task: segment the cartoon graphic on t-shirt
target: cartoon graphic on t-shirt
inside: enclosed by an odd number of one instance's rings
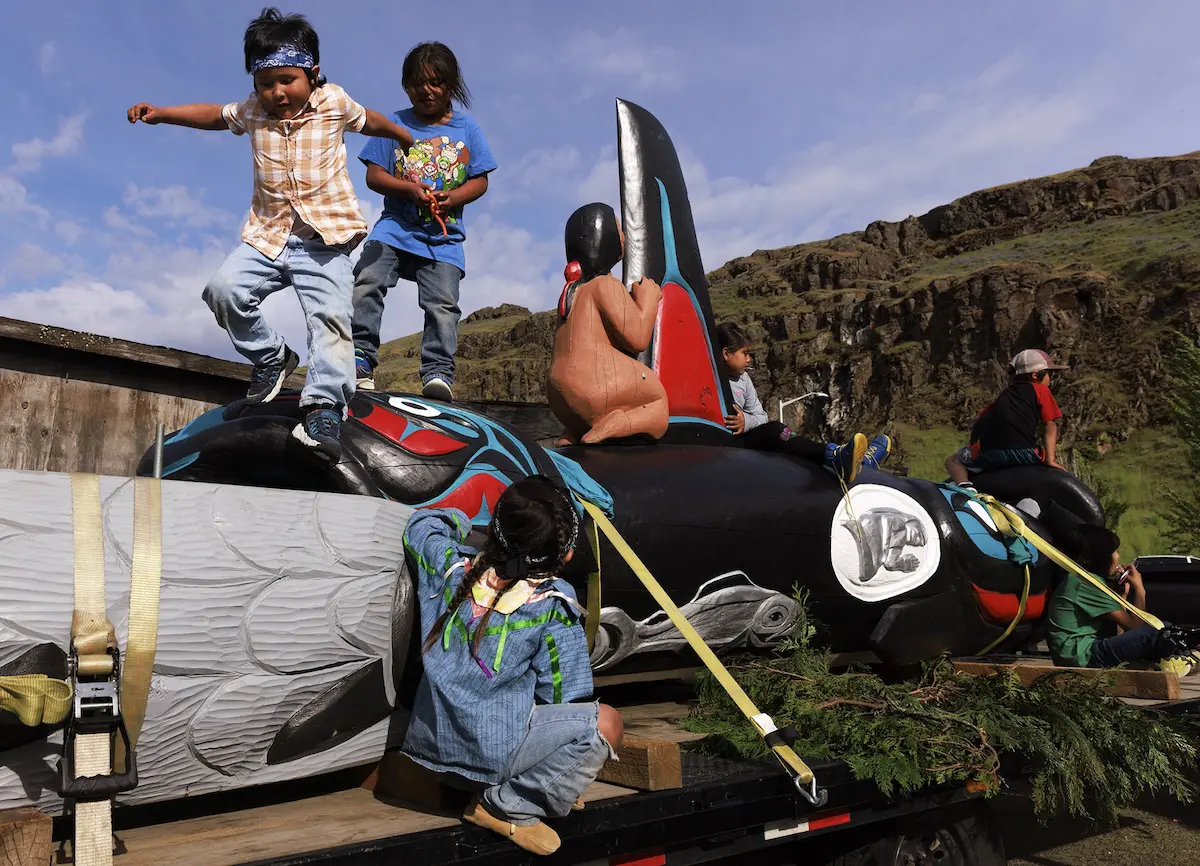
[[[396,155],[396,177],[426,185],[436,190],[448,191],[460,186],[466,181],[470,153],[464,141],[453,141],[444,135],[428,139],[415,141],[406,155],[397,148]],[[434,217],[428,205],[422,205],[417,207],[420,221],[427,224],[434,222]],[[452,214],[445,214],[445,221],[451,223],[458,222]]]

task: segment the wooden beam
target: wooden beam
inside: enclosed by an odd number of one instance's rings
[[[461,812],[466,806],[470,798],[469,793],[446,786],[435,773],[416,763],[401,752],[387,752],[376,769],[363,784],[363,787],[373,791],[377,798],[388,803],[402,803],[435,813],[448,812]]]
[[[1061,667],[1033,664],[996,664],[954,661],[954,667],[960,673],[985,676],[1015,670],[1022,684],[1027,686],[1043,676],[1056,672],[1067,671],[1091,678],[1110,676],[1113,682],[1104,690],[1113,696],[1164,701],[1180,700],[1181,694],[1178,674],[1164,671],[1123,669],[1119,670],[1091,668]]]
[[[628,788],[651,791],[682,788],[681,752],[678,743],[646,738],[634,734],[626,733],[616,761],[609,760],[602,767],[596,780]]]
[[[0,811],[0,866],[48,866],[52,855],[52,820],[49,816],[34,808],[24,807]]]

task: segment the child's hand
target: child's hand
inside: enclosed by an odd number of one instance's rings
[[[734,413],[726,417],[725,422],[726,427],[736,435],[744,432],[745,426],[745,419],[742,410],[738,407],[734,405]]]
[[[443,211],[453,208],[452,199],[452,190],[434,190],[432,193],[432,198]]]
[[[405,195],[412,201],[420,205],[429,203],[430,195],[434,192],[431,186],[417,182],[407,182]]]
[[[148,103],[142,102],[136,104],[127,110],[127,120],[132,124],[140,120],[145,123],[151,125],[159,123],[162,119],[159,114],[159,109]]]

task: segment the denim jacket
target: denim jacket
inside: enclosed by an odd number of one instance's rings
[[[422,657],[425,672],[419,685],[402,751],[425,767],[490,784],[498,783],[509,758],[523,740],[535,703],[566,703],[591,697],[593,684],[589,656],[574,591],[566,581],[555,579],[540,586],[538,591],[551,590],[556,594],[529,602],[507,616],[493,611],[475,661],[469,647],[474,635],[470,599],[466,600]],[[447,608],[466,571],[465,560],[473,552],[463,544],[472,526],[464,513],[456,509],[416,511],[409,522],[404,539],[411,569],[415,568],[422,647],[431,627]]]

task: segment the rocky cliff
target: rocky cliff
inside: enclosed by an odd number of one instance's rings
[[[1139,160],[1105,156],[1083,169],[977,192],[903,222],[873,222],[863,231],[732,260],[708,276],[717,318],[743,323],[755,344],[755,380],[766,405],[814,390],[827,391],[833,399],[785,420],[828,435],[856,428],[880,429],[895,423],[968,425],[971,417],[1004,382],[1006,361],[1018,349],[1041,346],[1073,367],[1053,385],[1067,418],[1066,435],[1075,441],[1122,440],[1134,429],[1167,421],[1163,361],[1173,331],[1200,338],[1200,153]],[[477,311],[463,323],[459,391],[464,397],[542,401],[555,317],[509,305]],[[381,387],[412,388],[419,354],[418,334],[386,345],[379,378]]]

